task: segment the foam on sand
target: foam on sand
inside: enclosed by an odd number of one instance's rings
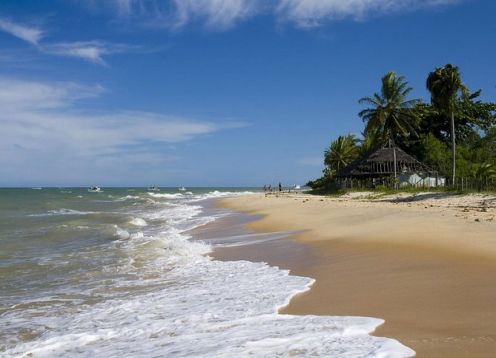
[[[169,243],[168,250],[177,254],[162,263],[167,267],[174,267],[168,274],[169,286],[165,289],[128,299],[110,300],[70,317],[52,317],[43,321],[51,330],[36,342],[19,344],[7,354],[30,354],[43,357],[63,354],[76,355],[93,355],[111,357],[127,354],[144,357],[154,355],[173,357],[195,356],[201,357],[263,356],[269,354],[274,356],[391,357],[410,357],[415,353],[395,340],[370,336],[370,332],[383,322],[379,319],[359,317],[293,316],[277,314],[277,308],[287,302],[292,295],[307,289],[312,280],[304,277],[289,276],[287,272],[261,263],[212,261],[207,257],[198,255],[203,247],[189,247],[190,243],[181,240]]]

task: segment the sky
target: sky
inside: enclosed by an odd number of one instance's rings
[[[332,140],[343,134],[360,134],[364,126],[357,114],[360,110],[359,99],[379,91],[381,77],[390,70],[404,76],[413,88],[412,98],[430,99],[424,85],[427,74],[435,68],[450,62],[460,67],[463,81],[472,89],[481,89],[485,100],[496,101],[496,2],[489,0],[51,0],[0,0],[0,186],[261,186],[281,182],[285,185],[302,184],[320,175],[323,168],[323,152]]]

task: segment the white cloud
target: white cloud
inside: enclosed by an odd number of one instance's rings
[[[41,83],[12,79],[0,78],[0,129],[0,178],[13,178],[29,171],[34,179],[43,176],[60,176],[78,173],[82,177],[101,172],[109,175],[109,170],[124,172],[134,163],[142,161],[142,165],[150,167],[175,158],[163,153],[156,153],[156,149],[166,147],[170,144],[183,142],[227,128],[241,125],[236,123],[228,125],[156,113],[122,110],[110,113],[90,111],[76,108],[76,100],[98,96],[104,90],[99,86],[84,86],[72,83]]]
[[[256,0],[173,0],[176,8],[175,25],[180,27],[185,25],[193,20],[197,18],[204,18],[208,27],[228,28],[232,26],[237,22],[254,15],[258,13],[261,9],[263,2]]]
[[[7,78],[0,78],[0,106],[5,112],[24,111],[28,111],[69,107],[78,99],[96,97],[103,93],[104,89],[100,85],[92,86],[84,86],[70,82],[64,82],[48,84],[39,82],[23,81]]]
[[[275,0],[95,0],[91,3],[99,2],[104,8],[110,8],[114,10],[118,16],[125,17],[136,17],[146,21],[150,24],[172,28],[180,28],[188,24],[197,20],[204,21],[207,27],[225,29],[234,25],[238,22],[254,15],[258,13],[268,5],[270,5]]]
[[[153,22],[172,27],[182,27],[196,20],[203,20],[208,27],[214,27],[222,29],[228,28],[252,16],[272,14],[279,22],[289,22],[294,24],[298,27],[315,27],[325,23],[348,18],[358,20],[373,15],[379,15],[402,11],[409,11],[421,8],[453,4],[464,0],[105,0],[104,5],[112,4],[118,15],[146,17]]]
[[[43,33],[41,29],[20,25],[8,20],[0,19],[0,29],[35,46],[40,51],[47,54],[59,56],[79,58],[96,64],[105,65],[104,56],[119,53],[125,52],[138,49],[128,45],[108,43],[101,41],[81,41],[71,42],[49,43],[40,43]]]
[[[99,41],[80,41],[82,42],[60,43],[45,45],[42,49],[42,51],[49,54],[70,57],[75,57],[97,64],[104,65],[105,63],[103,57],[106,55],[124,52],[131,48],[125,45],[111,44]]]
[[[386,14],[393,12],[405,10],[412,10],[421,7],[427,7],[451,4],[457,2],[457,0],[345,0],[280,0],[277,8],[277,12],[282,19],[293,22],[300,27],[312,27],[320,25],[325,22],[339,20],[344,18],[361,19],[371,15]]]
[[[8,33],[18,38],[28,42],[32,44],[37,45],[43,36],[43,32],[40,28],[26,26],[24,25],[20,25],[9,20],[0,18],[0,30]]]

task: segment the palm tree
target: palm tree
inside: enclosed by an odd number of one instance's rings
[[[458,67],[448,64],[442,67],[437,68],[432,72],[429,73],[426,83],[427,88],[431,94],[431,102],[434,108],[451,119],[450,124],[452,147],[452,175],[453,185],[454,185],[456,174],[456,147],[455,124],[455,115],[457,96],[459,91],[464,89]]]
[[[398,139],[417,134],[416,130],[419,122],[418,117],[413,107],[420,101],[416,99],[412,100],[405,99],[412,89],[405,80],[404,76],[397,77],[395,73],[391,71],[386,74],[382,79],[381,93],[376,93],[371,97],[364,97],[359,100],[359,104],[366,104],[372,106],[361,111],[359,115],[366,124],[364,136],[375,138],[375,142],[384,142],[389,139]]]
[[[349,134],[345,136],[339,136],[335,141],[331,142],[330,146],[325,152],[325,164],[336,173],[353,162],[357,158],[359,153],[358,140],[355,135]]]
[[[496,178],[496,166],[490,163],[483,163],[481,164],[475,164],[472,169],[472,176],[476,179],[482,180],[483,179],[492,179]]]
[[[488,185],[488,180],[492,180],[496,179],[496,168],[493,164],[489,163],[483,163],[481,164],[475,164],[472,168],[472,176],[476,181],[478,191],[482,191],[483,187]]]
[[[377,141],[377,138],[371,135],[367,135],[364,133],[362,133],[363,138],[360,142],[360,154],[364,154],[371,150],[376,149],[374,148],[378,145]]]

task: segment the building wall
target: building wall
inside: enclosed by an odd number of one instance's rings
[[[399,175],[400,187],[410,186],[425,187],[444,187],[446,183],[446,179],[443,177],[435,177],[427,176],[423,177],[416,173],[403,173]]]

